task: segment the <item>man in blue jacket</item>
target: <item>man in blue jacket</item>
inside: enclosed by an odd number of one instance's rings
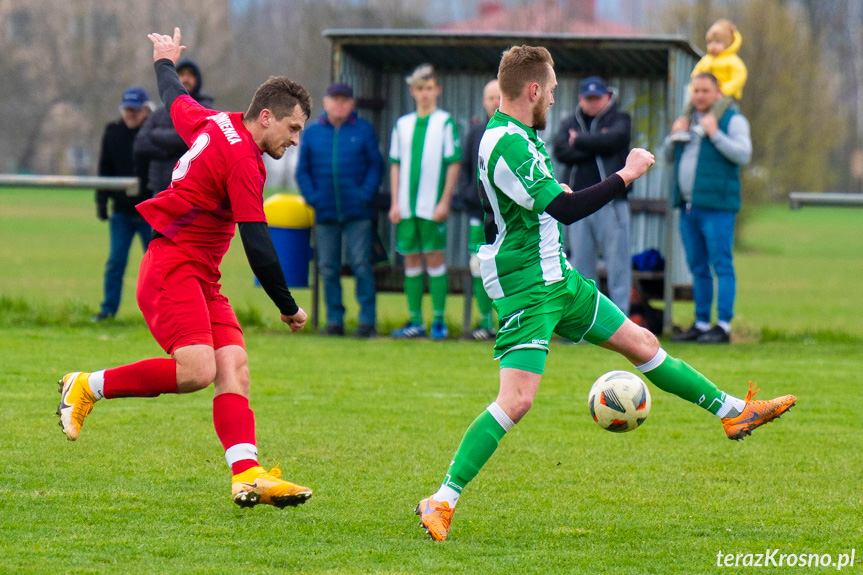
[[[749,163],[752,151],[749,122],[732,106],[718,119],[710,113],[711,106],[722,96],[716,76],[703,72],[691,80],[691,95],[694,111],[690,123],[693,128],[687,143],[672,143],[671,136],[688,128],[678,120],[674,124],[665,145],[666,157],[674,160],[673,196],[675,205],[681,206],[680,230],[688,264],[694,278],[695,322],[688,330],[673,337],[672,341],[707,343],[729,343],[736,288],[736,280],[732,256],[735,219],[741,204],[740,166]],[[713,297],[714,274],[717,280],[717,323],[712,328],[710,322]]]
[[[354,109],[353,89],[345,84],[335,83],[328,88],[322,102],[324,110],[316,122],[306,129],[301,143],[296,177],[301,193],[315,212],[315,231],[318,266],[324,281],[324,294],[327,317],[323,333],[329,335],[344,335],[344,313],[340,275],[343,239],[347,245],[348,262],[356,279],[356,295],[360,308],[356,337],[374,337],[376,333],[376,298],[371,260],[373,200],[381,184],[383,163],[377,138],[371,124],[358,117]]]

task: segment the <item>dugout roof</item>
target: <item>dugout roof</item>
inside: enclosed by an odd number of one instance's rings
[[[680,53],[696,58],[701,56],[700,52],[682,36],[666,35],[624,37],[620,36],[585,36],[554,34],[520,34],[516,32],[446,32],[422,30],[378,30],[330,29],[322,32],[336,47],[358,61],[385,71],[411,69],[419,62],[427,62],[442,70],[481,71],[497,68],[503,51],[516,44],[543,45],[552,53],[557,73],[652,77],[668,75],[670,53]]]

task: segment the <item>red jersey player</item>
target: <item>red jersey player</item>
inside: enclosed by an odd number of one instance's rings
[[[246,114],[218,112],[201,107],[184,89],[173,66],[186,46],[180,45],[180,30],[175,28],[173,37],[150,33],[160,94],[177,130],[190,147],[175,167],[170,187],[137,208],[154,229],[153,238],[142,262],[137,289],[137,301],[154,338],[172,358],[155,358],[103,371],[69,373],[60,380],[61,400],[57,411],[61,427],[69,440],[75,440],[97,400],[124,397],[154,397],[164,393],[191,393],[215,384],[213,415],[215,429],[225,449],[225,457],[232,470],[232,497],[236,504],[247,508],[263,502],[281,508],[305,503],[313,491],[281,479],[278,467],[268,472],[258,465],[253,413],[249,406],[249,373],[242,331],[227,298],[221,294],[219,265],[238,226],[249,264],[292,332],[303,328],[307,319],[290,294],[268,232],[263,209],[263,188],[266,175],[261,153],[280,159],[287,147],[298,144],[299,134],[311,112],[311,97],[302,86],[284,77],[272,77],[257,89]]]

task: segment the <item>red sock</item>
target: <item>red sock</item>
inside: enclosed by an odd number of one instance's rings
[[[175,360],[166,358],[156,358],[141,361],[133,364],[106,370],[104,376],[104,397],[108,399],[123,397],[155,397],[163,393],[177,393],[178,389]]]
[[[258,466],[255,433],[254,414],[250,408],[248,399],[240,395],[231,393],[224,393],[214,397],[213,404],[213,417],[215,430],[226,452],[226,457],[234,475],[241,473],[252,467]]]

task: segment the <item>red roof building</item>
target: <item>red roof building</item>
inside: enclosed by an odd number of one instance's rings
[[[476,18],[439,25],[434,29],[445,31],[463,31],[486,32],[512,31],[538,33],[564,33],[589,36],[624,36],[643,35],[645,32],[630,25],[596,17],[596,0],[539,0],[508,10],[501,2],[491,1],[481,2],[478,7]]]

